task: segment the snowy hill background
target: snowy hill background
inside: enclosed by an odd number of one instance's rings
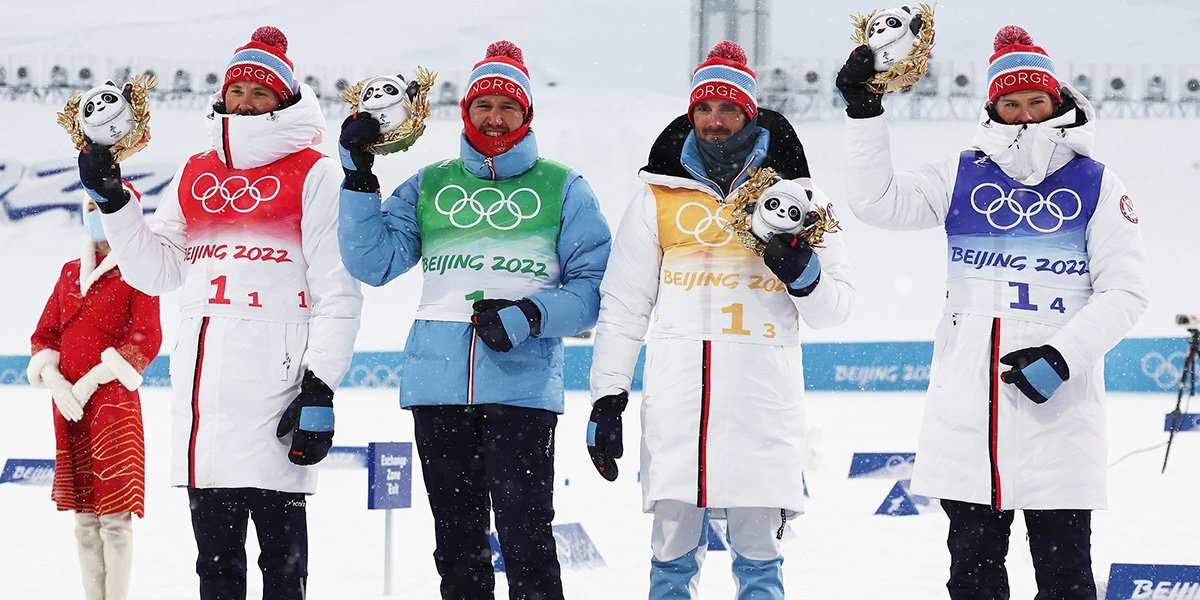
[[[444,73],[444,81],[462,77],[491,41],[505,37],[521,45],[534,78],[535,122],[543,154],[575,167],[591,182],[614,229],[637,186],[636,170],[644,163],[651,141],[671,118],[683,111],[693,61],[689,56],[691,0],[651,2],[512,2],[502,11],[489,2],[411,3],[261,1],[249,9],[223,1],[198,5],[132,0],[117,11],[94,11],[89,4],[75,0],[5,6],[5,24],[0,31],[0,62],[48,65],[125,64],[171,73],[175,65],[219,69],[256,26],[271,22],[290,36],[289,54],[302,77],[308,68],[322,73],[411,71],[418,64]],[[953,1],[937,9],[938,45],[934,55],[985,66],[995,29],[1009,22],[1023,23],[1061,66],[1084,60],[1100,74],[1111,64],[1134,71],[1150,64],[1169,64],[1174,75],[1190,74],[1200,42],[1186,31],[1200,27],[1200,6],[1173,0],[1090,2],[1074,0],[1049,5],[1014,3],[1007,12]],[[1141,337],[1178,335],[1171,319],[1176,312],[1200,312],[1200,281],[1180,270],[1196,252],[1189,240],[1200,221],[1200,119],[1107,119],[1100,122],[1096,157],[1121,175],[1137,207],[1151,259],[1151,306],[1132,334]],[[944,236],[940,231],[888,232],[861,225],[842,203],[843,123],[835,119],[797,124],[816,181],[840,208],[858,291],[856,311],[847,323],[831,330],[805,332],[806,341],[930,340],[944,291]],[[22,293],[5,297],[5,319],[0,325],[0,353],[26,353],[29,333],[61,263],[79,255],[81,233],[65,213],[58,212],[0,225],[0,278],[25,282]],[[831,77],[850,48],[848,15],[875,7],[861,2],[773,2],[772,60],[816,61]],[[6,116],[0,123],[0,159],[25,163],[72,160],[73,150],[53,118],[62,105],[0,101]],[[399,350],[419,291],[419,275],[411,273],[381,289],[368,290],[359,350]],[[970,142],[974,125],[971,121],[895,121],[892,130],[897,168],[909,168],[956,153]],[[207,146],[201,109],[152,106],[153,142],[133,162],[177,164]],[[410,153],[382,158],[375,167],[386,190],[399,184],[420,166],[456,154],[461,122],[454,116],[430,121],[428,131]],[[320,150],[333,155],[341,114],[328,114],[330,133]],[[171,315],[173,297],[166,297],[164,315]],[[175,323],[165,318],[169,344]]]
[[[139,69],[220,69],[256,26],[272,23],[287,32],[298,73],[409,71],[417,64],[460,78],[495,39],[508,38],[523,47],[535,82],[536,128],[544,154],[575,167],[590,179],[614,227],[634,190],[651,141],[669,120],[683,111],[693,59],[689,50],[691,0],[378,2],[295,0],[259,0],[251,7],[223,0],[200,3],[138,0],[102,5],[77,0],[6,1],[0,10],[0,65],[133,65]],[[921,393],[810,393],[809,514],[793,522],[783,567],[794,597],[923,599],[943,596],[947,562],[943,516],[874,517],[892,481],[844,479],[854,451],[914,450],[921,409]],[[1025,26],[1061,66],[1170,65],[1173,73],[1196,72],[1200,7],[1189,0],[1123,0],[985,3],[945,0],[939,8],[935,59],[985,65],[996,28],[1012,22]],[[1178,336],[1170,318],[1177,312],[1200,312],[1195,230],[1200,224],[1200,120],[1102,119],[1096,157],[1120,173],[1136,204],[1151,260],[1151,306],[1133,336]],[[1110,510],[1095,515],[1095,571],[1103,581],[1112,562],[1200,564],[1195,499],[1200,491],[1200,441],[1181,434],[1166,476],[1159,476],[1162,413],[1175,404],[1167,394],[1113,394],[1110,404],[1110,459],[1151,447],[1110,468]],[[804,333],[806,341],[929,340],[942,305],[945,237],[937,230],[903,233],[878,231],[860,224],[842,203],[843,123],[836,120],[797,123],[815,178],[839,206],[858,288],[857,309],[846,325]],[[644,598],[648,564],[649,517],[640,513],[634,451],[622,459],[622,478],[610,485],[595,475],[583,447],[588,398],[575,391],[558,429],[556,493],[559,523],[581,522],[608,563],[607,568],[563,572],[568,598]],[[383,515],[364,510],[362,471],[327,471],[309,509],[312,550],[310,590],[314,598],[381,598]],[[195,598],[194,557],[184,492],[167,486],[168,391],[152,388],[143,394],[147,436],[148,517],[136,524],[133,599]],[[0,598],[66,598],[80,595],[70,516],[52,511],[47,488],[0,486]],[[65,211],[0,224],[0,281],[0,354],[21,354],[62,263],[80,254],[83,232]],[[776,0],[772,5],[772,59],[815,62],[830,79],[850,49],[848,16],[883,4]],[[0,162],[70,164],[75,154],[53,118],[62,105],[0,101]],[[414,508],[397,512],[397,577],[402,598],[435,598],[437,584],[432,562],[432,525],[418,476],[413,487]],[[411,420],[396,407],[395,390],[339,390],[338,445],[411,438]],[[0,458],[54,456],[46,394],[23,386],[4,386]],[[420,275],[409,274],[383,288],[368,289],[358,350],[398,350],[403,342],[419,291]],[[973,122],[967,121],[893,122],[896,166],[910,168],[957,152],[972,138]],[[134,162],[176,164],[206,146],[201,110],[152,106],[154,141]],[[376,162],[384,187],[397,185],[420,166],[456,153],[461,123],[454,118],[433,121],[413,151]],[[1033,576],[1018,519],[1011,557],[1013,597],[1033,597]],[[713,552],[700,584],[704,597],[730,597],[727,554]],[[164,298],[165,353],[173,345],[175,298]],[[331,134],[321,150],[332,154],[340,116],[328,114]],[[634,449],[639,426],[630,410],[625,439]],[[251,598],[261,588],[251,566]]]

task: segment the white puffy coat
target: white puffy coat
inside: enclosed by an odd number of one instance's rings
[[[1081,289],[1065,291],[1035,277],[1033,261],[1013,279],[1033,280],[1033,284],[1006,281],[1011,271],[963,266],[962,256],[952,246],[946,255],[951,264],[947,306],[936,332],[930,382],[912,482],[915,494],[989,505],[1001,509],[1104,509],[1107,453],[1103,357],[1133,326],[1147,305],[1146,255],[1131,203],[1119,178],[1105,167],[1099,183],[1099,197],[1085,229],[1086,276],[1071,281]],[[850,208],[864,222],[882,228],[904,230],[946,226],[960,166],[959,155],[909,171],[893,171],[886,120],[882,117],[847,120],[846,192]],[[1084,96],[1064,86],[1063,93],[1076,99],[1078,110],[1032,126],[1010,125],[990,121],[985,110],[973,146],[1013,181],[996,181],[999,186],[1018,190],[1039,185],[1078,155],[1090,157],[1094,139],[1094,111]],[[1007,368],[996,360],[1011,351],[1046,344],[1060,351],[1069,367],[1070,377],[1045,404],[1036,404],[998,377]],[[1004,248],[1007,231],[993,231],[995,247]],[[1062,298],[1072,298],[1079,295],[1077,306],[1062,311]],[[1041,311],[1009,310],[1039,304]],[[1014,295],[1023,287],[1030,295],[1022,299]]]
[[[853,292],[842,234],[827,235],[826,247],[815,249],[822,268],[820,281],[807,297],[792,297],[764,264],[721,227],[721,220],[730,218],[730,210],[711,188],[695,180],[641,171],[645,186],[629,205],[614,240],[603,284],[591,374],[592,398],[629,390],[638,354],[649,327],[642,406],[641,470],[644,511],[651,512],[658,500],[676,500],[714,508],[745,507],[785,508],[792,515],[803,511],[803,460],[805,452],[804,385],[798,334],[801,319],[811,327],[829,327],[840,323],[849,315]],[[824,194],[813,186],[813,203],[829,204]]]
[[[193,487],[249,487],[292,492],[315,493],[317,468],[293,465],[286,456],[291,437],[275,438],[276,426],[284,410],[296,396],[306,368],[335,390],[349,368],[363,300],[358,284],[343,267],[336,237],[341,170],[336,162],[309,149],[323,139],[325,121],[313,91],[303,84],[299,103],[285,109],[260,116],[212,115],[207,123],[213,148],[189,159],[169,185],[151,223],[146,222],[136,201],[103,218],[104,227],[127,282],[145,293],[157,295],[180,289],[181,323],[178,343],[171,357],[173,432],[172,484]],[[304,152],[301,171],[292,160]]]

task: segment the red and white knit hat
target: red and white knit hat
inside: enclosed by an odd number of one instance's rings
[[[508,96],[519,102],[527,114],[532,105],[532,88],[529,74],[523,62],[523,54],[520,48],[505,39],[489,45],[484,59],[475,65],[471,73],[463,102],[469,106],[470,102],[479,95],[498,93]]]
[[[249,43],[237,49],[228,66],[221,91],[223,97],[231,83],[242,81],[249,81],[261,84],[273,90],[285,106],[290,104],[298,92],[293,71],[293,64],[286,56],[288,44],[286,36],[277,28],[269,26],[258,27],[253,34]]]
[[[487,156],[495,156],[506,151],[519,142],[528,132],[533,115],[531,79],[523,61],[523,54],[520,48],[505,39],[493,43],[488,47],[484,59],[475,65],[469,79],[465,94],[460,104],[468,140],[475,149]],[[477,97],[489,94],[501,94],[512,98],[520,104],[525,112],[522,126],[501,137],[488,137],[472,125],[469,116],[470,103]]]
[[[1009,25],[1000,29],[995,37],[994,50],[988,71],[988,99],[989,105],[1002,95],[1018,91],[1039,90],[1047,92],[1058,101],[1062,102],[1059,92],[1060,84],[1056,76],[1053,63],[1043,48],[1035,45],[1029,33],[1019,26]]]
[[[727,100],[741,107],[749,119],[753,119],[757,114],[756,93],[756,75],[747,65],[747,55],[741,46],[731,41],[722,41],[714,46],[704,61],[694,71],[688,110],[689,120],[696,103],[711,99]]]

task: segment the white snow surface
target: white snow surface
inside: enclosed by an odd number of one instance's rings
[[[852,452],[909,452],[915,448],[922,402],[919,393],[809,393],[807,403],[813,446],[807,465],[808,511],[790,522],[791,533],[784,538],[784,577],[789,597],[917,600],[944,597],[949,560],[945,545],[946,517],[940,512],[904,517],[874,516],[895,481],[881,479],[846,479]],[[640,491],[636,479],[639,429],[635,399],[624,420],[626,450],[617,482],[607,483],[594,472],[584,445],[588,406],[584,392],[571,392],[556,434],[556,523],[581,523],[607,564],[605,568],[563,570],[566,598],[599,600],[645,598],[648,592],[650,516],[640,512]],[[1163,448],[1130,456],[1109,469],[1109,510],[1093,512],[1094,574],[1104,583],[1111,563],[1200,564],[1200,546],[1194,541],[1200,518],[1195,502],[1200,490],[1200,433],[1179,434],[1166,475],[1160,475]],[[366,510],[366,470],[323,470],[317,494],[308,497],[310,598],[383,598],[384,513]],[[196,597],[195,551],[184,489],[169,487],[169,398],[164,389],[142,391],[147,447],[147,516],[134,524],[134,570],[130,600],[177,600]],[[71,514],[55,512],[47,487],[0,485],[0,597],[18,599],[80,597]],[[413,507],[394,512],[394,598],[436,599],[432,521],[417,468],[414,475]],[[336,444],[361,446],[373,441],[412,441],[412,418],[398,407],[394,390],[340,390]],[[6,433],[0,437],[0,457],[51,458],[54,452],[49,399],[42,391],[23,386],[3,386]],[[1109,404],[1110,459],[1164,442],[1162,414],[1174,403],[1161,395],[1111,394]],[[1032,598],[1036,590],[1022,519],[1016,518],[1008,560],[1013,598]],[[700,577],[701,598],[732,598],[734,589],[728,552],[710,552]],[[250,569],[250,598],[260,597],[261,579],[256,569],[257,543],[252,532],[247,546]],[[497,598],[508,597],[503,576],[498,574]]]

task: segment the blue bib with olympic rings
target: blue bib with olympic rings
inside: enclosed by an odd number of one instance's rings
[[[1037,322],[1063,324],[1086,303],[1092,292],[1087,252],[1087,226],[1097,206],[1104,166],[1088,157],[1077,156],[1037,185],[1025,185],[1007,176],[985,153],[971,149],[960,154],[955,186],[945,224],[948,242],[947,311],[1021,318]]]

